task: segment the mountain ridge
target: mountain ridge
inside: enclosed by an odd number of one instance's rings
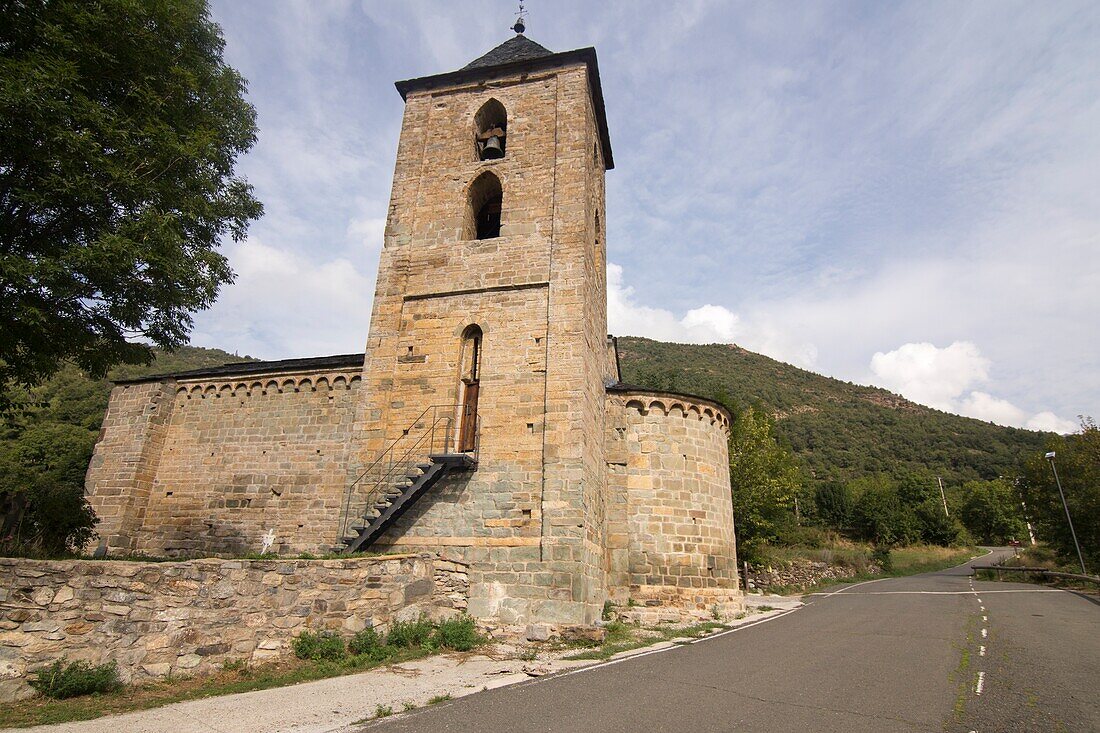
[[[875,474],[931,473],[951,482],[995,478],[1013,471],[1023,456],[1041,449],[1048,433],[1002,426],[925,407],[880,387],[858,384],[818,374],[730,344],[675,344],[639,337],[617,337],[623,380],[656,389],[678,389],[719,401],[737,413],[751,406],[765,410],[775,421],[777,436],[800,458],[810,475],[815,479],[844,481]]]

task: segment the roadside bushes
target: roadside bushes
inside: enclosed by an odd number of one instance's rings
[[[484,643],[485,639],[477,631],[473,619],[467,616],[460,617],[436,623],[422,617],[413,621],[395,622],[384,638],[373,629],[361,630],[348,640],[333,632],[317,632],[305,631],[292,641],[292,649],[298,658],[321,662],[338,662],[352,659],[379,662],[396,656],[403,651],[467,651]]]
[[[62,699],[91,694],[114,692],[122,688],[116,663],[112,662],[100,665],[92,665],[83,661],[76,661],[68,663],[63,659],[59,659],[46,668],[33,672],[27,683],[43,696],[58,699]]]

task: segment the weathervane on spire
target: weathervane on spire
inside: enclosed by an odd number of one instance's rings
[[[512,29],[518,34],[522,34],[525,30],[525,22],[524,18],[525,12],[524,2],[521,0],[519,3],[519,9],[516,22]]]

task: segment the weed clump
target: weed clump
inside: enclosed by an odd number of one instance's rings
[[[467,651],[484,643],[485,639],[478,633],[473,619],[468,616],[462,616],[439,623],[431,640],[431,644],[435,647],[459,651]]]
[[[75,661],[67,664],[64,659],[59,659],[49,666],[34,673],[28,683],[34,689],[43,696],[58,699],[62,699],[91,694],[100,694],[118,691],[122,686],[116,663],[112,662],[100,665],[92,665],[83,661]]]
[[[400,622],[395,622],[386,638],[386,643],[391,646],[401,648],[412,648],[429,646],[435,626],[423,616],[416,621]]]
[[[343,638],[332,632],[325,632],[315,633],[307,630],[302,632],[292,643],[293,651],[298,658],[316,661],[340,661],[347,657],[347,650]]]

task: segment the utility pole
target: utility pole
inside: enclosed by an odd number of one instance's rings
[[[1056,482],[1067,518],[1068,523],[1078,556],[1082,574],[1087,574],[1083,556],[1079,545],[1066,500],[1055,465],[1055,460],[1056,453],[1052,451],[1045,454],[1045,457],[1049,460]]]
[[[942,477],[936,476],[939,488],[941,494],[941,498],[943,505],[945,516],[949,517],[949,513],[944,490],[943,486]]]

